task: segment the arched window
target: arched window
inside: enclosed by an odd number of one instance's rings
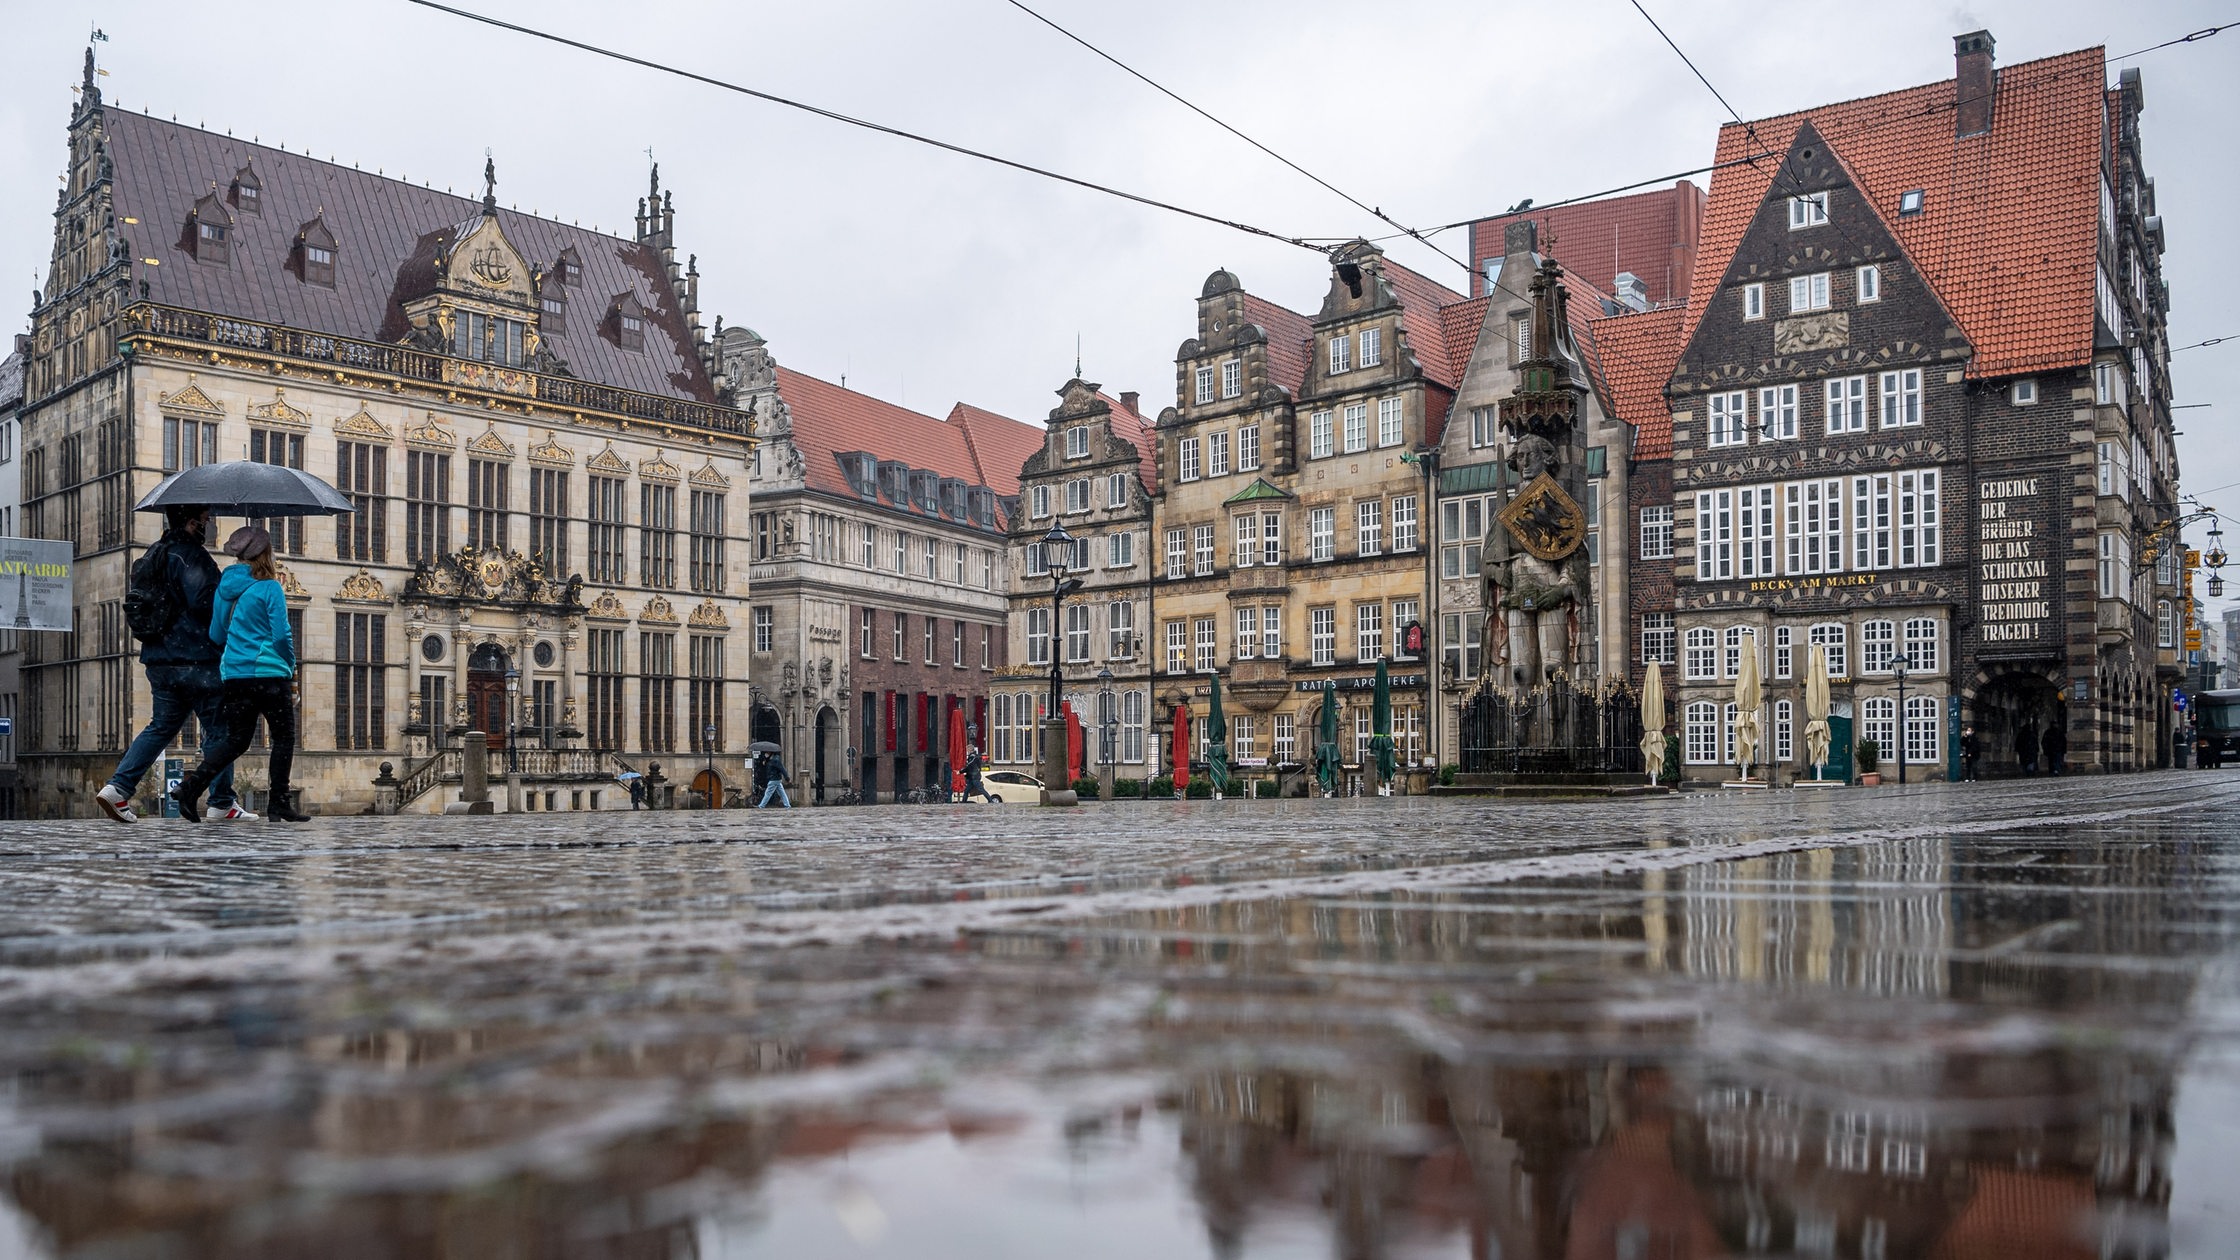
[[[1695,627],[1686,632],[1686,653],[1684,669],[1684,677],[1690,681],[1717,680],[1717,631],[1706,627]]]
[[[1939,698],[1932,695],[1908,696],[1905,705],[1905,726],[1904,735],[1906,760],[1910,763],[1928,766],[1941,761],[1940,714]]]
[[[1777,700],[1773,705],[1772,761],[1778,763],[1791,761],[1794,757],[1794,709],[1792,700]]]
[[[1828,674],[1831,679],[1841,679],[1849,677],[1847,626],[1840,622],[1814,624],[1809,631],[1809,644],[1823,648],[1826,657]]]
[[[1709,701],[1697,701],[1686,705],[1684,717],[1684,749],[1687,764],[1719,764],[1719,706]]]
[[[1860,640],[1861,654],[1860,670],[1864,674],[1886,674],[1891,672],[1895,653],[1895,623],[1888,620],[1872,620],[1862,623]]]
[[[1904,625],[1904,650],[1909,662],[1908,671],[1916,675],[1934,673],[1941,671],[1940,620],[1933,617],[1908,618]]]
[[[1883,696],[1865,698],[1862,705],[1861,739],[1874,741],[1878,750],[1884,757],[1894,756],[1896,746],[1896,703],[1892,698]]]

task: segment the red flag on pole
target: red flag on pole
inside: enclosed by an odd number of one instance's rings
[[[967,754],[967,744],[965,714],[960,703],[951,708],[948,732],[948,745],[950,761],[953,799],[961,799],[966,788],[965,762]]]
[[[1172,744],[1173,781],[1178,794],[1187,786],[1189,780],[1190,714],[1186,706],[1177,705],[1174,712]]]
[[[1070,700],[1065,705],[1067,728],[1069,774],[1073,779],[1078,780],[1085,775],[1084,725]]]

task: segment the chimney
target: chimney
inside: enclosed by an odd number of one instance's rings
[[[1139,416],[1141,415],[1139,404],[1140,394],[1136,391],[1122,391],[1120,397],[1123,407],[1129,412]]]
[[[1618,273],[1614,281],[1614,296],[1616,301],[1624,307],[1636,312],[1649,310],[1650,305],[1647,286],[1638,276],[1629,271]]]
[[[1988,133],[1992,127],[1995,81],[1994,58],[1995,40],[1987,30],[1980,30],[1955,37],[1956,85],[1956,134],[1963,137]]]

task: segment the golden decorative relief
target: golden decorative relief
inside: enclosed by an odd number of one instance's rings
[[[281,585],[287,598],[308,600],[311,594],[289,568],[280,565],[276,572],[276,579]]]
[[[457,449],[459,442],[456,433],[442,426],[431,411],[423,424],[407,430],[405,436],[408,445],[450,450]]]
[[[388,602],[388,595],[380,580],[362,567],[344,579],[335,594],[335,599],[371,602]]]
[[[362,438],[385,443],[394,440],[392,432],[362,407],[355,413],[335,423],[334,430],[338,437]]]
[[[715,629],[728,629],[730,624],[722,608],[711,599],[705,599],[692,611],[687,622],[692,628]]]
[[[694,485],[722,488],[728,488],[731,479],[724,475],[714,466],[711,458],[704,462],[703,466],[692,473],[690,479]]]
[[[612,591],[602,591],[586,609],[586,616],[594,619],[625,620],[629,619],[627,611],[617,596]]]
[[[639,615],[639,621],[646,622],[668,624],[676,624],[677,618],[673,606],[663,596],[655,595],[647,600]]]
[[[470,452],[495,455],[509,460],[513,458],[515,451],[514,447],[497,434],[493,420],[484,432],[467,445]]]
[[[642,460],[638,463],[637,472],[641,479],[674,483],[680,480],[682,473],[681,469],[667,461],[664,456],[657,452],[650,460]]]
[[[275,387],[273,402],[249,406],[246,415],[252,420],[274,425],[299,429],[309,429],[311,420],[310,414],[294,407],[285,400],[284,389]]]
[[[587,467],[590,471],[611,473],[627,477],[630,471],[630,465],[616,454],[610,442],[602,451],[587,462]]]
[[[1539,559],[1551,562],[1563,560],[1577,550],[1585,540],[1587,522],[1583,510],[1548,474],[1542,473],[1520,491],[1496,516],[1522,548]]]
[[[189,372],[187,385],[169,394],[159,394],[157,410],[167,413],[182,413],[195,416],[214,418],[223,417],[223,408],[207,396],[198,386],[195,373]]]
[[[565,467],[573,466],[575,457],[574,452],[556,442],[556,431],[548,429],[542,442],[530,447],[527,452],[530,462]]]

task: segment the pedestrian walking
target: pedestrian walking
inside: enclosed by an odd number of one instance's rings
[[[964,765],[965,787],[961,800],[970,802],[976,795],[988,803],[997,803],[986,787],[982,775],[984,762],[980,751],[976,746],[968,750]]]
[[[267,816],[286,822],[308,821],[291,800],[291,773],[296,735],[294,686],[298,660],[283,589],[278,581],[269,535],[261,526],[247,525],[233,532],[222,549],[240,561],[223,572],[214,599],[208,637],[222,648],[220,671],[224,684],[220,707],[225,734],[173,793],[182,816],[195,823],[202,820],[196,801],[203,791],[247,749],[260,718],[264,721],[269,742]]]
[[[2036,774],[2039,746],[2038,734],[2034,726],[2022,725],[2017,727],[2014,742],[2016,756],[2023,775],[2030,776]]]
[[[142,642],[141,658],[152,699],[151,721],[136,737],[95,799],[108,816],[121,824],[138,821],[131,800],[144,776],[177,734],[191,712],[199,723],[203,756],[207,756],[225,728],[221,714],[220,648],[209,637],[209,623],[220,572],[205,547],[212,518],[207,506],[166,507],[166,528],[161,538],[133,566],[124,609],[129,629]],[[230,766],[208,784],[208,818],[251,822],[258,817],[237,803]]]
[[[2055,776],[2062,775],[2067,741],[2063,722],[2058,717],[2047,726],[2042,738],[2042,746],[2046,774]]]
[[[774,796],[782,808],[792,808],[786,784],[788,771],[781,754],[773,752],[762,755],[763,773],[768,777],[756,808],[766,808]]]
[[[1976,781],[1978,777],[1978,764],[1981,748],[1979,739],[1972,725],[1964,728],[1961,744],[1961,750],[1963,761],[1963,781]]]
[[[628,793],[632,810],[636,811],[645,808],[646,800],[646,791],[642,778],[632,777],[628,783]]]

